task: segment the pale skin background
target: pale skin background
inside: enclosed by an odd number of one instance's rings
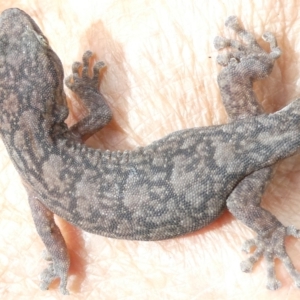
[[[0,4],[0,11],[10,7],[20,7],[33,17],[49,40],[51,46],[61,59],[66,73],[69,74],[72,62],[79,59],[87,48],[93,51],[97,60],[104,60],[107,66],[102,76],[101,88],[115,116],[111,124],[89,140],[89,145],[105,149],[127,149],[146,144],[178,129],[225,123],[227,119],[221,100],[216,80],[220,68],[215,62],[217,51],[213,50],[212,41],[217,34],[234,35],[222,25],[228,15],[236,15],[243,21],[246,28],[253,30],[267,50],[268,46],[260,38],[264,31],[270,31],[275,34],[283,53],[270,77],[255,86],[259,98],[268,112],[278,110],[300,94],[299,86],[300,68],[300,21],[297,15],[300,4],[298,0],[272,1],[255,1],[139,0],[91,0],[87,1],[6,1]],[[299,299],[300,293],[280,262],[276,265],[277,276],[282,282],[282,288],[274,293],[266,289],[266,267],[263,261],[258,262],[251,274],[241,273],[239,263],[248,256],[240,251],[243,241],[254,236],[253,232],[227,212],[207,228],[180,238],[158,242],[142,242],[115,240],[85,233],[61,220],[59,224],[66,239],[71,254],[71,266],[68,287],[72,296],[61,296],[55,282],[49,291],[39,291],[39,274],[45,265],[41,253],[44,247],[35,230],[26,198],[26,193],[2,143],[0,145],[0,299],[209,299]],[[275,175],[263,199],[264,206],[275,214],[283,224],[300,227],[300,156],[298,155],[277,164]],[[300,241],[289,237],[285,243],[295,265],[300,271]],[[69,125],[82,117],[82,108],[73,95],[67,90],[68,99],[72,106]]]

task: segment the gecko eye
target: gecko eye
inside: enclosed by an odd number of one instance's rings
[[[37,35],[37,37],[40,42],[43,46],[48,46],[49,44],[48,45],[48,41],[44,36],[40,35]]]
[[[42,35],[38,33],[34,30],[31,29],[31,30],[36,37],[37,39],[40,43],[41,44],[43,45],[41,46],[48,47],[49,47],[49,44],[47,38]]]

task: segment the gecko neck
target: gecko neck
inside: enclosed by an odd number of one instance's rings
[[[43,114],[36,110],[26,110],[17,118],[11,118],[11,120],[5,119],[5,114],[2,115],[0,119],[0,132],[1,138],[5,145],[15,166],[18,170],[20,174],[26,172],[26,162],[35,161],[42,161],[44,157],[48,155],[58,137],[63,137],[69,133],[67,126],[64,122],[52,123],[53,120],[47,119],[44,118]]]

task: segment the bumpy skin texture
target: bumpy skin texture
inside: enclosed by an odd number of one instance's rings
[[[60,278],[61,293],[67,294],[67,273],[69,266],[68,252],[63,238],[53,219],[54,213],[81,228],[90,232],[114,238],[145,240],[157,240],[170,238],[196,230],[208,224],[222,213],[228,197],[238,183],[248,175],[294,153],[300,147],[300,100],[295,101],[278,113],[239,120],[226,125],[177,131],[146,147],[124,152],[101,151],[88,148],[79,141],[110,121],[111,113],[98,89],[98,73],[103,63],[95,64],[93,77],[89,78],[87,70],[90,52],[84,53],[82,74],[79,74],[80,63],[73,64],[73,75],[66,79],[67,86],[80,96],[90,112],[90,116],[69,129],[64,122],[68,113],[63,87],[63,71],[60,61],[35,23],[28,15],[17,9],[10,9],[3,12],[0,17],[0,128],[1,136],[28,192],[30,205],[37,230],[47,248],[51,263],[42,275],[42,288],[46,289],[55,277]]]
[[[231,16],[226,20],[225,25],[235,31],[244,41],[245,46],[237,41],[220,37],[216,37],[214,42],[215,48],[219,50],[229,46],[236,50],[232,51],[225,55],[219,55],[216,60],[225,67],[220,73],[218,77],[218,82],[223,102],[229,117],[231,120],[244,118],[249,116],[262,114],[263,110],[258,102],[253,90],[252,85],[254,81],[268,76],[272,70],[275,60],[280,56],[281,51],[277,46],[275,37],[269,32],[264,33],[263,37],[270,45],[271,49],[271,53],[266,53],[259,45],[252,34],[244,30],[239,24],[236,17]],[[281,259],[298,287],[300,287],[300,275],[296,270],[286,252],[284,244],[284,239],[287,235],[291,234],[299,238],[299,232],[292,227],[285,227],[270,213],[260,206],[261,198],[272,174],[272,168],[268,167],[254,172],[242,180],[236,187],[229,196],[227,200],[227,207],[233,215],[256,232],[257,238],[245,242],[242,249],[249,253],[251,248],[255,246],[257,250],[246,261],[241,262],[241,269],[246,272],[250,272],[254,264],[261,256],[265,257],[268,271],[267,276],[267,287],[272,290],[278,289],[281,284],[276,278],[274,267],[274,259],[277,258]]]

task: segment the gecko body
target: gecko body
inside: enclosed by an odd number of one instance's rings
[[[52,218],[55,214],[86,231],[114,238],[138,240],[160,240],[175,237],[198,229],[210,223],[220,215],[226,206],[226,200],[240,181],[255,171],[271,165],[280,159],[295,153],[300,146],[300,100],[296,100],[277,113],[246,118],[224,125],[187,129],[175,132],[147,146],[130,151],[102,151],[89,148],[79,141],[106,125],[110,121],[112,114],[98,89],[99,73],[103,63],[94,64],[92,77],[88,76],[90,52],[84,54],[82,63],[73,64],[73,74],[66,79],[66,85],[80,97],[91,114],[69,129],[64,122],[68,114],[63,85],[64,76],[61,62],[36,24],[26,13],[18,9],[9,9],[1,13],[0,21],[0,133],[9,154],[24,183],[36,228],[46,247],[51,258],[50,266],[42,273],[41,288],[46,289],[55,278],[60,278],[60,291],[67,295],[67,274],[69,266],[68,250],[60,231]],[[286,230],[288,234],[299,235],[298,231]]]

